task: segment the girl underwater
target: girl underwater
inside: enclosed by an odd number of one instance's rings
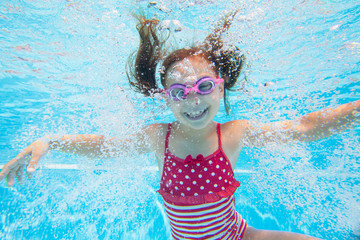
[[[139,154],[151,152],[155,153],[161,179],[159,193],[163,198],[164,206],[171,225],[172,237],[176,239],[277,239],[318,239],[310,236],[287,232],[260,230],[250,227],[235,209],[234,193],[240,184],[234,177],[233,170],[243,147],[261,147],[273,142],[280,143],[317,140],[335,134],[352,127],[359,117],[360,101],[345,104],[333,109],[326,109],[308,114],[297,119],[270,123],[259,123],[247,120],[238,120],[222,123],[212,121],[219,109],[221,99],[224,99],[226,111],[228,112],[227,92],[235,85],[243,67],[245,58],[236,47],[224,45],[221,37],[230,27],[235,12],[226,16],[201,45],[177,50],[165,56],[164,43],[158,31],[159,21],[145,19],[139,15],[137,29],[140,36],[140,44],[135,58],[129,58],[128,73],[130,85],[146,96],[157,94],[163,94],[169,107],[177,120],[171,123],[158,123],[147,126],[135,134],[125,139],[88,134],[78,135],[67,135],[57,138],[48,136],[35,141],[4,166],[0,174],[0,182],[6,177],[8,187],[14,186],[16,177],[21,184],[25,171],[30,178],[37,167],[39,161],[50,149],[100,158],[113,157],[118,153],[135,149]],[[157,69],[159,68],[161,83],[165,89],[158,89],[156,78]],[[162,66],[157,68],[162,60]]]

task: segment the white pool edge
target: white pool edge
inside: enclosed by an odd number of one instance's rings
[[[78,164],[45,164],[40,167],[40,170],[111,170],[114,171],[114,169],[110,169],[105,167],[96,167],[86,168],[84,169],[84,167]],[[256,172],[254,171],[242,169],[235,169],[234,172],[238,174],[253,174]],[[158,171],[158,168],[155,166],[149,166],[147,167],[142,167],[142,170],[147,171]],[[0,165],[0,169],[2,169],[4,165]],[[119,171],[123,169],[118,169]]]

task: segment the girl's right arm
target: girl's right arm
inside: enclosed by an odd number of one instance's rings
[[[153,131],[156,126],[151,125],[142,129],[139,133],[135,134],[124,140],[116,138],[108,138],[101,135],[86,134],[80,135],[66,135],[58,138],[44,137],[35,141],[26,148],[3,167],[0,173],[0,182],[6,177],[8,187],[14,186],[16,176],[20,184],[23,182],[25,169],[28,177],[31,178],[32,174],[36,169],[39,161],[42,157],[46,155],[49,150],[56,150],[68,153],[82,155],[94,158],[112,158],[130,151],[135,151],[139,154],[149,152],[152,150]]]

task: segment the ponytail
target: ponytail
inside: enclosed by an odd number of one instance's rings
[[[218,25],[206,38],[204,42],[203,46],[205,50],[214,59],[212,60],[218,68],[218,72],[220,76],[224,79],[224,103],[227,114],[229,113],[230,109],[230,105],[228,101],[227,94],[227,90],[231,91],[233,86],[235,85],[238,79],[242,69],[245,63],[245,56],[238,47],[234,46],[230,48],[225,50],[223,44],[222,39],[222,34],[226,33],[230,27],[233,20],[235,16],[238,12],[238,10],[232,12],[228,14],[220,21]]]
[[[156,79],[156,68],[158,63],[164,54],[163,49],[164,41],[161,40],[158,33],[157,25],[159,24],[159,20],[154,19],[150,20],[146,19],[141,16],[137,16],[138,21],[137,28],[140,38],[140,43],[138,51],[130,55],[126,67],[127,76],[131,87],[133,87],[136,91],[141,93],[146,96],[150,96],[158,87]]]

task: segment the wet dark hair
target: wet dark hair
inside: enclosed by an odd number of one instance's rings
[[[162,85],[165,86],[165,77],[168,70],[173,63],[180,61],[190,56],[199,56],[211,62],[217,75],[224,79],[224,102],[227,115],[230,109],[227,97],[227,90],[231,90],[237,81],[245,62],[245,56],[241,53],[240,49],[234,46],[225,48],[221,38],[223,33],[225,33],[229,28],[233,19],[237,11],[225,16],[208,36],[201,45],[177,50],[171,53],[165,59],[166,51],[164,48],[165,39],[161,39],[157,26],[159,21],[155,19],[149,20],[141,16],[137,17],[138,21],[137,28],[140,38],[140,43],[138,51],[130,56],[127,63],[127,74],[130,85],[137,91],[147,96],[151,96],[158,91],[158,87],[156,79],[156,71],[158,63],[162,60],[164,60],[159,72]]]

